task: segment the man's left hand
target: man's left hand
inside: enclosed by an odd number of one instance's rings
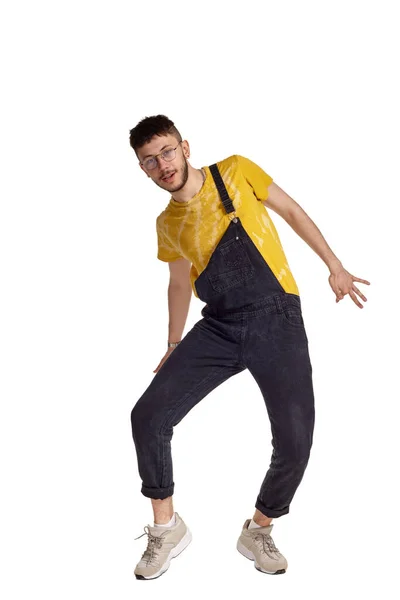
[[[359,301],[356,295],[357,293],[364,302],[368,300],[356,286],[353,282],[358,282],[370,285],[370,282],[366,280],[358,278],[350,274],[347,270],[340,266],[340,268],[332,272],[329,277],[329,283],[336,296],[336,301],[337,303],[344,298],[345,294],[349,294],[353,301],[359,308],[363,308],[363,306]]]

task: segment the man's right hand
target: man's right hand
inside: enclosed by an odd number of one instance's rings
[[[157,367],[157,368],[152,372],[157,373],[161,367],[170,355],[175,349],[174,347],[170,347],[167,351]]]

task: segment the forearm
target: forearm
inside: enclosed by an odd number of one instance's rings
[[[292,228],[316,253],[324,262],[330,271],[332,273],[343,268],[341,262],[333,252],[326,241],[321,232],[313,221],[301,207],[300,205],[296,205],[291,211],[286,221]]]
[[[168,306],[169,314],[168,337],[168,342],[177,342],[181,340],[188,314],[192,293],[193,292],[189,281],[186,285],[170,283],[168,287]]]

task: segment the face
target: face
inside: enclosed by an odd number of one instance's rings
[[[172,134],[160,136],[155,136],[146,144],[137,150],[138,156],[140,162],[142,162],[151,156],[153,157],[168,148],[176,148],[176,157],[171,161],[166,161],[161,156],[157,156],[157,166],[153,169],[147,170],[144,165],[140,165],[143,171],[160,187],[171,193],[178,191],[186,184],[188,177],[188,166],[187,159],[190,153],[188,141],[179,142]],[[167,178],[171,175],[171,179]]]

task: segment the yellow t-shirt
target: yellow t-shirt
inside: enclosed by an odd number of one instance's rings
[[[224,208],[209,167],[205,165],[206,178],[202,187],[196,195],[186,202],[178,202],[171,197],[169,203],[163,212],[157,217],[156,225],[158,244],[158,259],[168,262],[184,257],[191,262],[190,279],[194,295],[198,297],[194,283],[206,266],[212,254],[230,223],[233,213],[229,217]],[[234,206],[236,215],[241,221],[242,225],[286,292],[299,295],[299,291],[289,266],[277,232],[266,207],[262,203],[268,196],[268,187],[273,179],[256,164],[249,159],[239,155],[234,155],[216,163]]]

